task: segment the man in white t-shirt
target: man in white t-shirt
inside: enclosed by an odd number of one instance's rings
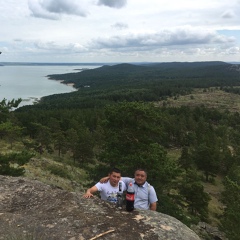
[[[99,182],[95,185],[87,190],[88,191],[84,194],[84,198],[89,198],[93,197],[93,193],[94,193],[98,191],[100,192],[101,199],[104,200],[115,203],[117,202],[117,194],[119,191],[119,184],[121,177],[121,172],[119,169],[115,168],[113,168],[110,172],[108,178],[109,178],[107,182],[105,183],[101,183]],[[122,181],[121,180],[122,186],[121,192],[125,191],[126,190],[126,186],[124,182]]]

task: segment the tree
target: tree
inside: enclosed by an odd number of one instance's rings
[[[222,146],[222,152],[221,150],[219,158],[220,166],[220,171],[226,175],[234,164],[237,163],[238,155],[234,154],[234,153],[230,146],[228,145],[224,145],[226,146]]]
[[[193,167],[193,163],[195,162],[193,162],[191,154],[189,152],[187,147],[183,147],[181,153],[181,155],[179,159],[179,163],[182,168],[186,170],[191,169]]]
[[[207,146],[206,143],[202,143],[194,149],[193,154],[193,158],[199,170],[201,170],[204,172],[206,179],[206,181],[209,181],[209,176],[213,176],[217,173],[219,166],[218,157],[219,159],[219,151],[213,146]]]
[[[163,134],[161,124],[161,115],[157,109],[151,104],[137,103],[136,102],[130,103],[124,102],[117,105],[106,107],[105,119],[102,125],[105,136],[105,143],[99,160],[104,164],[106,164],[110,167],[116,166],[122,169],[124,175],[132,176],[136,168],[145,168],[148,172],[148,180],[159,190],[159,194],[163,190],[163,186],[168,184],[171,180],[177,176],[178,169],[175,161],[168,159],[167,154],[163,147],[159,144]]]
[[[52,138],[50,128],[47,127],[39,123],[35,123],[31,124],[36,128],[36,133],[35,140],[37,143],[36,149],[41,155],[44,151],[44,149],[49,149],[51,144],[51,140]]]
[[[16,137],[17,137],[21,134],[22,128],[18,126],[11,121],[12,119],[13,112],[11,112],[12,108],[17,108],[22,99],[7,101],[4,98],[0,103],[0,132],[1,136],[7,137],[10,143],[12,149],[12,144]],[[23,165],[29,161],[32,156],[32,154],[26,151],[23,151],[19,153],[12,152],[14,153],[4,154],[0,154],[0,174],[4,175],[19,176],[24,174],[24,169]]]
[[[33,154],[30,153],[26,151],[23,151],[19,153],[14,153],[6,154],[4,155],[0,154],[0,174],[3,175],[18,176],[23,175],[25,171],[23,165],[27,163],[33,155]]]
[[[57,131],[52,134],[52,138],[54,143],[54,148],[58,151],[58,155],[60,158],[61,153],[66,153],[67,148],[66,143],[67,145],[65,135],[63,132],[64,131],[58,130],[60,131]]]
[[[83,127],[79,129],[78,134],[78,139],[74,154],[74,157],[79,164],[83,166],[89,163],[93,163],[94,152],[93,150],[94,146],[94,142],[92,134],[87,128],[83,128]]]
[[[10,121],[6,121],[6,122],[0,124],[0,136],[3,137],[5,137],[9,142],[12,150],[12,148],[13,142],[20,136],[23,129],[24,128],[18,127],[20,126],[15,125],[11,122]]]
[[[187,170],[183,179],[180,184],[180,194],[184,197],[184,201],[186,201],[188,205],[188,208],[193,215],[197,216],[203,221],[207,221],[208,217],[208,204],[210,200],[210,196],[206,193],[204,192],[204,188],[200,181],[199,180],[196,171],[192,170],[188,171]]]
[[[223,216],[221,220],[222,227],[228,238],[232,240],[238,240],[240,235],[240,227],[239,229],[240,221],[240,171],[240,167],[238,167],[238,171],[236,172],[234,177],[232,176],[231,178],[227,176],[224,182],[225,190],[222,195],[223,197],[223,202],[226,206]],[[238,181],[236,181],[231,179],[232,177],[236,179],[238,179]]]
[[[76,157],[76,156],[78,149],[78,144],[79,140],[78,135],[76,130],[72,128],[71,128],[66,131],[66,144],[67,148],[72,154],[72,156],[75,163]]]
[[[8,101],[4,98],[0,103],[0,136],[3,137],[1,136],[7,137],[11,145],[11,149],[12,148],[12,144],[15,139],[19,136],[22,130],[22,128],[18,126],[14,123],[14,117],[13,119],[14,114],[10,111],[14,108],[17,108],[21,101],[22,101],[20,97],[18,100],[14,100]]]
[[[10,101],[8,101],[4,98],[0,103],[0,113],[9,113],[13,108],[17,108],[19,104],[20,104],[22,100],[21,98],[17,99],[18,100],[13,99]]]

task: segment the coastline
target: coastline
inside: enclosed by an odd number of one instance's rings
[[[72,86],[73,88],[75,84],[73,83],[66,83],[67,86]]]
[[[32,105],[40,101],[42,97],[58,94],[73,92],[79,90],[76,86],[76,84],[72,82],[67,83],[64,79],[59,80],[51,78],[50,79],[50,75],[60,74],[67,73],[71,73],[75,71],[74,69],[78,67],[72,65],[68,66],[35,65],[9,65],[4,66],[1,70],[0,95],[4,98],[9,101],[20,98],[23,100],[19,106]],[[55,80],[50,82],[49,80]],[[94,66],[94,68],[98,66]]]
[[[66,85],[69,86],[70,86],[77,90],[77,88],[75,88],[75,84],[73,83],[65,83],[65,81],[63,80],[57,80],[50,78],[49,79],[49,80],[53,80]]]
[[[19,104],[18,108],[21,107],[28,105],[32,105],[36,104],[40,102],[42,98],[52,95],[53,95],[53,94],[49,94],[49,95],[38,97],[34,97],[22,98],[22,102]],[[53,80],[60,83],[70,87],[72,87],[72,91],[70,92],[77,91],[79,90],[76,87],[75,89],[75,84],[73,83],[65,83],[64,80],[57,80],[50,78],[47,79],[49,80]],[[59,93],[54,93],[54,94],[58,94]]]

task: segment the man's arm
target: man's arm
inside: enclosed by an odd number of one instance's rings
[[[155,203],[151,203],[150,206],[150,210],[155,211],[156,211],[157,206],[157,202],[153,202]]]
[[[148,195],[150,204],[149,207],[149,209],[153,211],[156,211],[158,198],[157,197],[155,190],[153,186],[151,186],[149,190],[149,197]]]
[[[85,194],[82,196],[85,198],[89,198],[93,197],[93,193],[97,192],[98,190],[96,186],[92,186],[94,187],[89,188]]]
[[[109,176],[101,178],[99,182],[101,183],[105,183],[109,180]]]
[[[124,191],[125,190],[126,190],[129,183],[129,182],[133,181],[133,179],[128,177],[121,177],[120,181],[122,181],[125,185]],[[101,178],[99,182],[101,183],[105,183],[109,180],[109,176]]]

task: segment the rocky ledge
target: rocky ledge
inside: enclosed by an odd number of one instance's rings
[[[127,212],[123,209],[116,209],[115,206],[96,198],[92,199],[86,199],[82,198],[83,193],[78,193],[70,192],[36,181],[20,177],[15,177],[0,176],[0,239],[14,239],[57,240],[84,240],[103,239],[108,240],[112,239],[151,240],[159,239],[164,240],[199,240],[200,238],[190,229],[185,225],[176,219],[167,215],[151,211],[139,211]]]

